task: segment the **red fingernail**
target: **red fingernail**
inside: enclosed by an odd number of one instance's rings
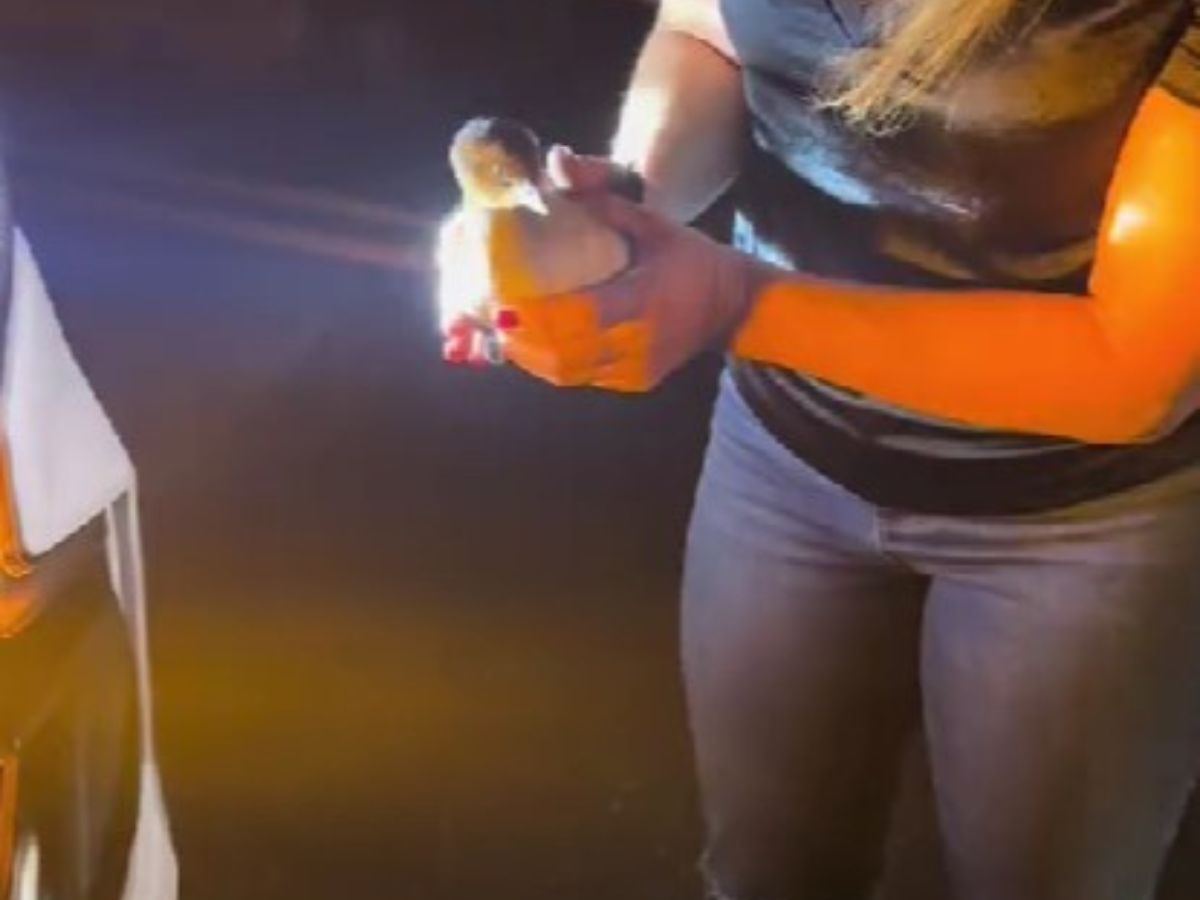
[[[512,330],[520,326],[520,315],[515,309],[501,309],[496,313],[495,322],[496,327],[503,330]]]
[[[446,362],[460,364],[466,362],[470,354],[470,341],[469,337],[455,335],[443,343],[443,357]]]
[[[474,329],[474,324],[470,318],[466,317],[459,317],[451,322],[446,326],[445,331],[446,336],[450,338],[459,338],[465,335],[469,335]]]

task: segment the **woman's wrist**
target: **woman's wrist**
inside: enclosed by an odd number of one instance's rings
[[[723,343],[730,344],[750,317],[757,299],[771,282],[776,280],[783,274],[782,270],[731,246],[713,241],[716,247],[715,307],[716,313],[724,324],[720,330]]]

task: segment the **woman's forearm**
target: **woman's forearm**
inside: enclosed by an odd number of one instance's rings
[[[612,158],[639,171],[647,182],[647,203],[677,221],[689,221],[704,211],[732,181],[737,171],[745,117],[740,72],[724,32],[715,0],[664,0],[656,23],[644,45],[629,85],[612,148]]]
[[[1087,297],[1001,291],[925,292],[816,281],[769,270],[734,349],[745,357],[798,370],[917,411],[980,426],[1071,437],[1091,442],[1116,443],[1146,439],[1177,421],[1195,403],[1200,350],[1200,111],[1158,89],[1149,94],[1130,132],[1112,187]]]
[[[1070,437],[1091,442],[1120,443],[1144,438],[1165,413],[1166,397],[1144,374],[1144,358],[1130,359],[1108,337],[1091,298],[1005,292],[928,293],[896,291],[801,279],[781,272],[763,290],[734,346],[737,356],[800,371],[861,392],[909,410],[981,427]]]

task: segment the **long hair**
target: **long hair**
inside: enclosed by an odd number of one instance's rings
[[[831,64],[828,82],[819,102],[823,107],[838,111],[852,124],[875,132],[889,132],[901,128],[930,92],[950,83],[970,60],[1004,31],[1022,0],[874,0],[880,24],[878,45],[854,51]]]

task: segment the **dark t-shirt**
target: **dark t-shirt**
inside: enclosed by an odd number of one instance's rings
[[[1143,95],[1156,82],[1200,105],[1200,8],[1191,0],[1053,0],[1040,16],[1014,25],[1004,46],[979,55],[950,93],[931,97],[907,128],[884,138],[862,133],[812,103],[830,58],[874,39],[867,0],[723,0],[724,19],[741,60],[753,143],[736,190],[735,244],[768,261],[816,275],[884,285],[958,289],[1007,288],[1070,294],[1060,302],[1082,302],[1104,202],[1122,140]],[[916,414],[826,382],[768,365],[734,361],[733,375],[745,399],[770,431],[814,467],[866,499],[888,507],[937,513],[995,515],[1040,511],[1095,498],[1154,479],[1200,459],[1200,414],[1154,443],[1105,447],[1046,437],[983,430]]]

